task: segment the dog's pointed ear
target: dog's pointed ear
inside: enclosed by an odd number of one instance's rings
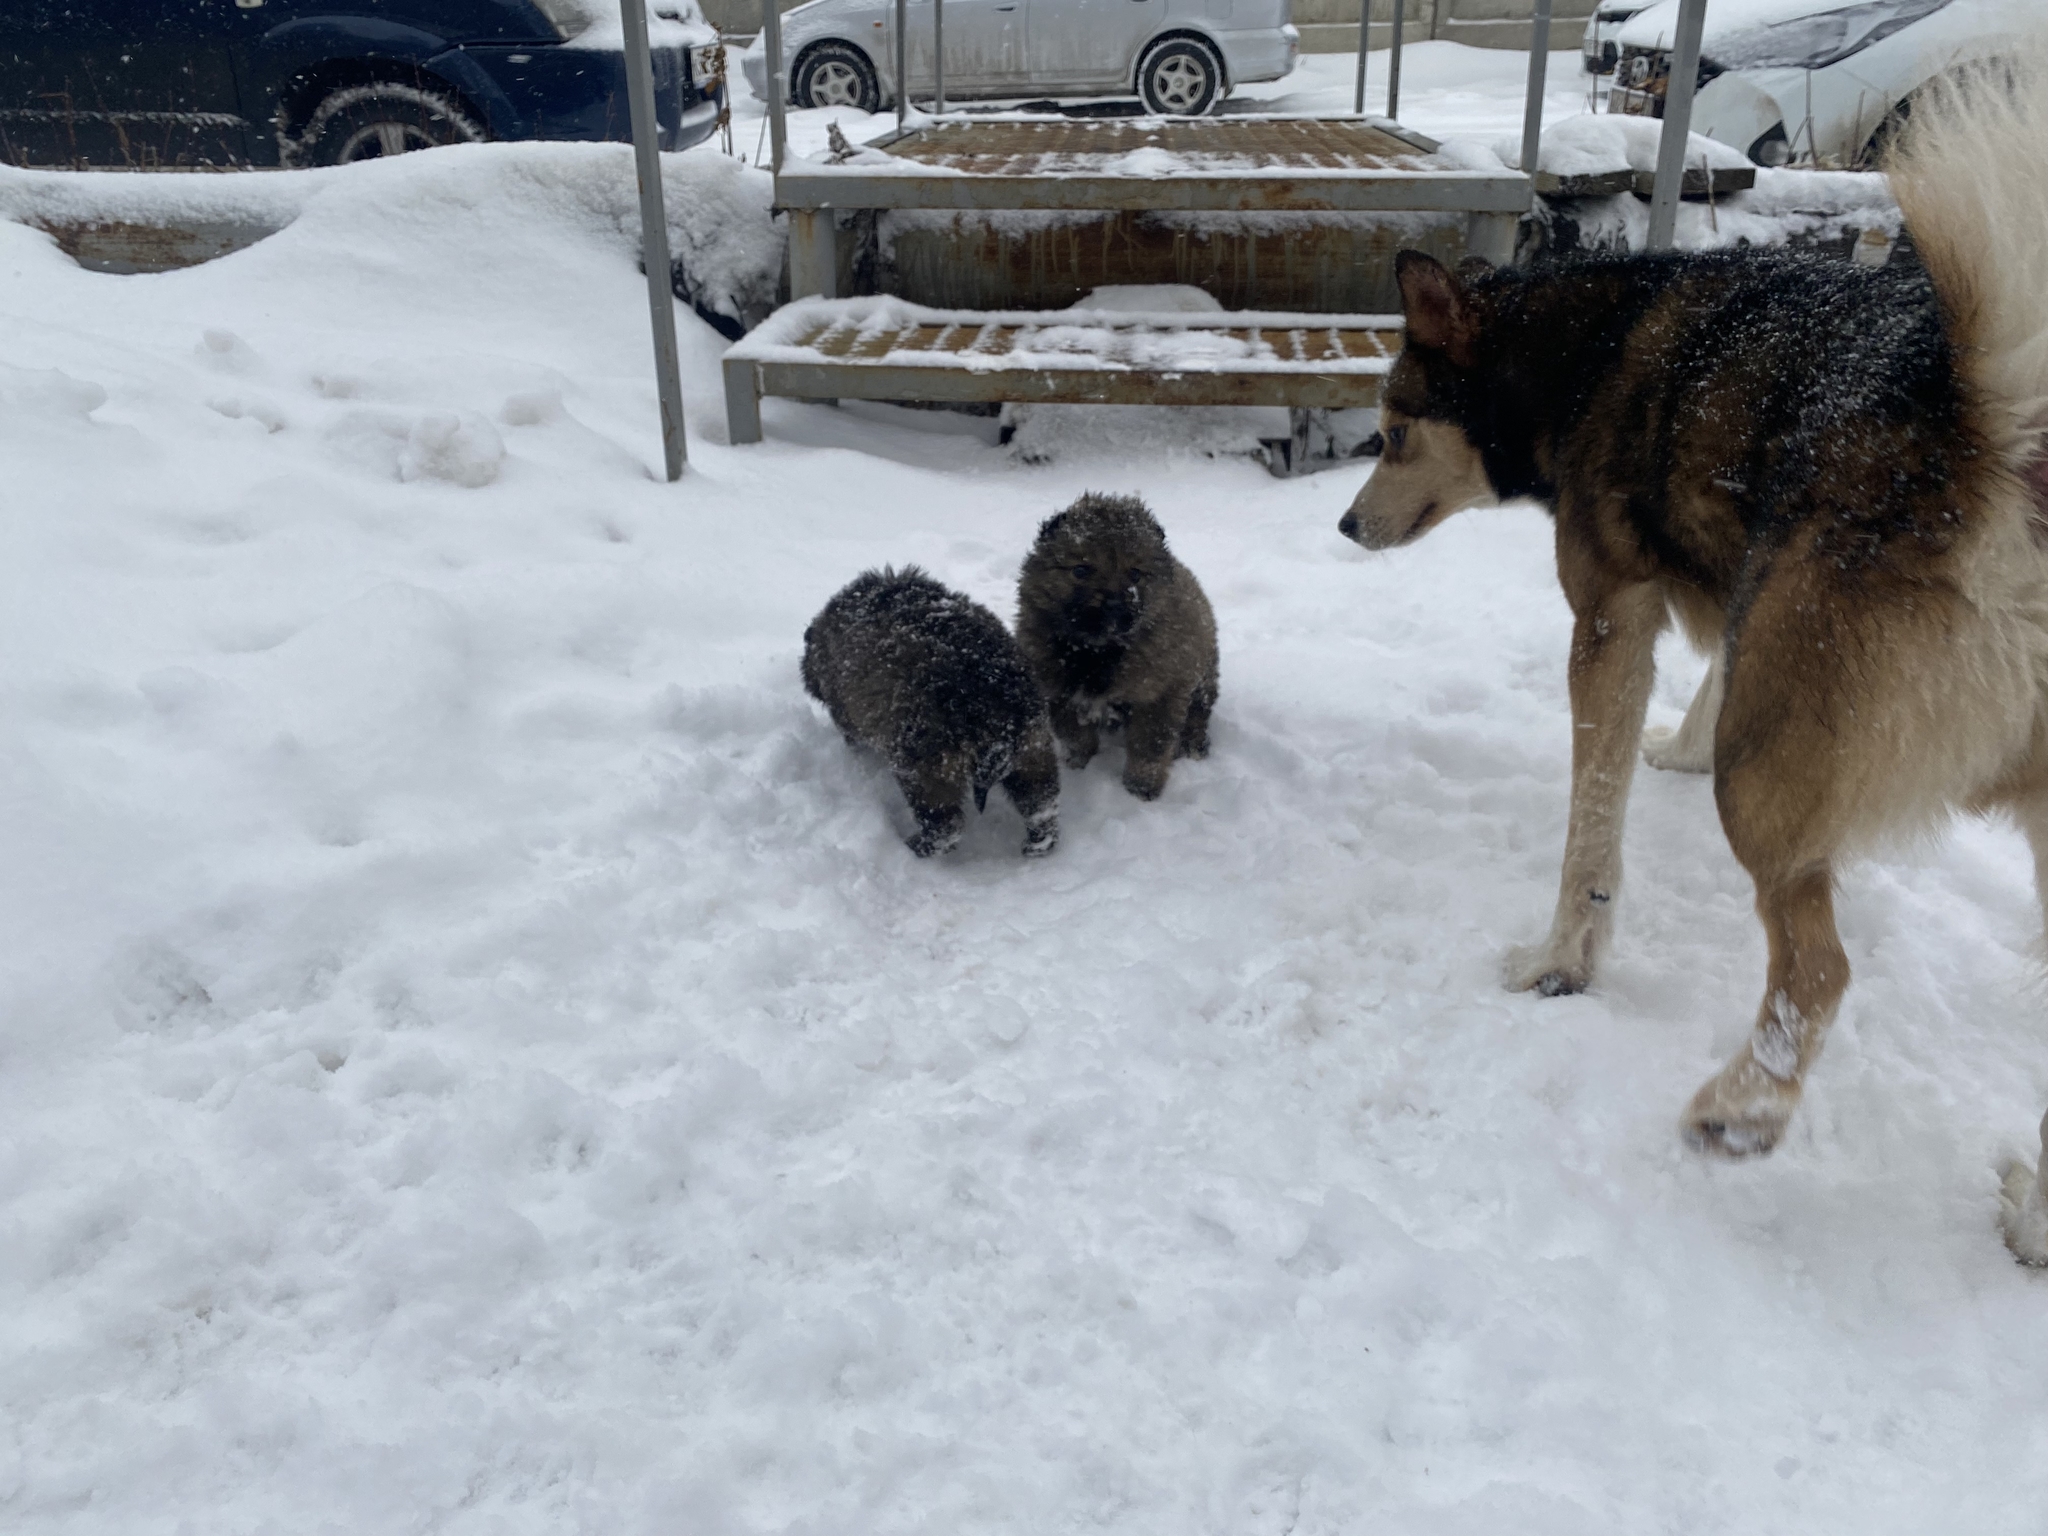
[[[1403,250],[1396,258],[1396,276],[1402,297],[1407,337],[1411,344],[1448,353],[1458,366],[1470,366],[1474,359],[1473,340],[1477,330],[1462,283],[1437,260],[1419,251]]]

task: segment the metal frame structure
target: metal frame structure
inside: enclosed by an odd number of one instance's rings
[[[686,440],[674,313],[672,262],[668,240],[645,0],[621,0],[627,82],[642,227],[642,244],[659,399],[666,479],[672,483],[681,477],[686,459]]]
[[[1401,343],[1398,315],[1313,315],[1253,312],[1195,316],[1149,316],[1106,313],[925,311],[909,305],[880,323],[859,300],[796,306],[730,348],[722,361],[730,442],[760,442],[762,398],[1089,404],[1248,405],[1323,410],[1373,406]],[[1018,367],[1004,365],[1013,344],[1035,353],[1034,333],[1045,329],[1158,342],[1172,336],[1211,332],[1265,344],[1269,356],[1228,359],[1198,353],[1139,362],[1115,355],[1115,348],[1067,350]]]
[[[1077,171],[1048,174],[964,174],[904,156],[899,166],[803,164],[785,168],[776,176],[776,202],[790,217],[791,297],[838,297],[838,218],[843,211],[909,209],[956,211],[1042,210],[1080,212],[1448,212],[1468,215],[1467,250],[1499,263],[1513,259],[1516,223],[1531,205],[1532,179],[1523,171],[1303,166],[1164,175]],[[1191,119],[1184,128],[1224,141],[1269,118]],[[1370,128],[1425,156],[1438,150],[1435,142],[1384,120],[1371,120]],[[920,135],[970,133],[974,125],[951,123],[921,126],[875,141],[877,149],[915,141]]]
[[[1538,169],[1550,28],[1553,0],[1536,0],[1532,26],[1531,55],[1525,95],[1525,111],[1520,165],[1524,172],[1534,177]]]
[[[1654,251],[1669,248],[1674,241],[1677,206],[1681,195],[1706,4],[1706,0],[1681,0],[1675,35],[1673,59],[1668,80],[1645,249]]]
[[[1392,30],[1389,67],[1389,79],[1386,116],[1397,120],[1398,114],[1405,5],[1405,0],[1392,0]],[[1371,0],[1361,0],[1361,7],[1369,10]]]
[[[1367,62],[1369,51],[1369,31],[1372,7],[1372,0],[1359,0],[1360,8],[1354,99],[1354,112],[1363,116],[1365,109],[1365,97],[1367,82]]]

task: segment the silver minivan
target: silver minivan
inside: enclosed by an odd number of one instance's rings
[[[1237,84],[1278,79],[1294,70],[1300,37],[1291,20],[1291,0],[941,0],[946,98],[1137,95],[1151,113],[1195,116],[1210,112]],[[873,112],[894,99],[895,0],[810,0],[781,18],[791,104],[800,107],[852,106]],[[933,0],[907,0],[907,67],[911,98],[928,97],[933,88]],[[765,52],[758,36],[740,60],[756,97],[767,97]]]

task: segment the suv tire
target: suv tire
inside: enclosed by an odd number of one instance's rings
[[[378,82],[336,89],[319,103],[285,161],[293,166],[330,166],[450,144],[483,141],[487,136],[448,93],[402,82]]]
[[[1205,43],[1186,37],[1172,37],[1155,44],[1142,57],[1137,74],[1138,93],[1148,114],[1167,116],[1202,116],[1210,113],[1226,93],[1223,66],[1215,51]]]
[[[859,49],[842,42],[823,42],[807,50],[798,62],[792,89],[792,105],[801,108],[852,107],[871,113],[880,110],[879,82],[872,64]]]

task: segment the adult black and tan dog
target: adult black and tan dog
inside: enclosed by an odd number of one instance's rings
[[[2011,809],[2048,880],[2048,75],[2048,47],[2033,44],[2010,60],[1948,80],[1918,99],[1890,175],[1926,269],[1863,269],[1832,260],[1753,251],[1595,258],[1519,271],[1445,267],[1411,251],[1398,262],[1408,338],[1384,393],[1382,461],[1339,527],[1368,548],[1403,545],[1473,503],[1531,497],[1555,514],[1558,573],[1575,618],[1569,666],[1574,780],[1560,894],[1549,938],[1510,959],[1510,985],[1556,994],[1588,986],[1612,928],[1624,805],[1653,676],[1653,642],[1672,614],[1721,665],[1711,761],[1718,809],[1733,850],[1753,878],[1770,951],[1764,995],[1749,1041],[1692,1099],[1681,1128],[1694,1147],[1736,1157],[1769,1151],[1781,1138],[1850,976],[1831,906],[1838,863],[1878,836],[1932,826],[1952,809]],[[2005,1235],[2023,1260],[2048,1264],[2048,1152],[2041,1167],[2007,1170]]]

